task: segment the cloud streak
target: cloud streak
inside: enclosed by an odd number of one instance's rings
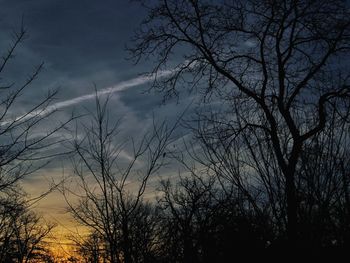
[[[163,78],[171,75],[178,71],[178,68],[174,68],[167,70],[162,70],[152,74],[143,75],[129,80],[123,81],[112,86],[99,90],[96,92],[91,93],[70,99],[58,102],[48,106],[45,108],[36,110],[28,114],[21,115],[16,117],[15,120],[9,120],[1,122],[0,125],[6,125],[18,120],[23,121],[27,120],[34,117],[39,117],[44,116],[53,112],[67,107],[72,106],[91,99],[94,99],[96,95],[98,96],[107,94],[111,94],[125,90],[134,87],[149,83],[153,81],[157,78]]]
[[[169,70],[163,70],[153,74],[140,76],[129,80],[118,83],[110,87],[105,88],[96,92],[91,93],[70,99],[64,101],[58,102],[49,106],[44,110],[39,110],[32,113],[33,115],[37,115],[41,116],[63,108],[69,107],[91,99],[94,99],[96,95],[98,96],[122,91],[127,89],[145,84],[153,81],[157,78],[163,78],[171,75],[177,71],[177,69],[171,69]]]

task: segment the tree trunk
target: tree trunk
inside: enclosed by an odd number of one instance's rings
[[[296,193],[295,180],[294,171],[288,171],[285,175],[286,179],[286,190],[287,214],[287,231],[288,245],[294,248],[297,244],[298,229],[297,226],[297,202]]]
[[[295,248],[298,244],[298,238],[299,234],[298,227],[298,202],[296,193],[295,178],[296,169],[300,154],[302,150],[302,142],[298,141],[293,145],[292,153],[288,161],[288,164],[283,171],[286,181],[285,190],[287,210],[287,224],[286,228],[287,232],[288,246],[291,248]]]
[[[123,223],[123,249],[124,259],[124,263],[131,263],[132,261],[131,252],[131,248],[129,234],[128,223],[126,219]]]

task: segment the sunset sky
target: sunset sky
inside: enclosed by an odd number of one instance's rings
[[[47,123],[41,129],[46,130],[57,121],[63,121],[69,118],[73,112],[77,115],[94,106],[94,85],[101,94],[113,93],[110,103],[111,117],[117,119],[122,118],[122,130],[125,135],[139,135],[141,131],[145,131],[150,124],[153,113],[158,119],[171,120],[189,103],[190,99],[182,100],[178,103],[170,102],[165,105],[161,105],[162,97],[154,93],[144,94],[151,84],[151,79],[141,75],[151,70],[151,62],[145,62],[134,65],[132,61],[127,59],[129,55],[125,48],[130,42],[131,37],[145,15],[145,11],[136,3],[125,0],[106,0],[102,2],[94,0],[77,1],[67,0],[38,0],[34,1],[22,0],[11,1],[7,0],[1,0],[0,19],[1,49],[6,48],[10,42],[12,32],[20,27],[22,17],[29,36],[16,51],[16,56],[6,72],[7,77],[19,83],[24,80],[36,65],[44,62],[44,69],[37,80],[23,94],[12,116],[20,116],[26,109],[40,100],[48,91],[59,88],[59,92],[52,107],[59,110],[52,121]],[[71,175],[70,161],[64,156],[53,160],[44,168],[26,178],[22,183],[24,190],[34,197],[46,191],[52,181],[58,182],[62,177]],[[66,212],[66,205],[60,193],[54,192],[35,205],[36,209],[49,221],[56,222],[58,226],[55,231],[57,237],[63,240],[65,234],[76,230],[76,225]],[[63,131],[56,135],[68,138],[69,134]],[[149,185],[156,184],[159,178],[152,178]],[[64,147],[58,147],[57,151],[64,151]]]
[[[241,252],[265,249],[271,255],[282,250],[288,252],[301,248],[318,253],[326,248],[350,247],[350,29],[350,0],[286,0],[282,1],[252,0],[0,0],[0,262],[89,262],[223,262]]]

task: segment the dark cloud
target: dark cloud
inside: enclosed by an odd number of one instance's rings
[[[94,99],[79,100],[84,96],[94,92],[95,87],[99,90],[117,86],[122,82],[135,80],[143,72],[151,71],[150,62],[133,65],[132,61],[126,60],[127,54],[125,46],[133,35],[133,31],[137,28],[146,13],[138,5],[127,0],[14,0],[0,0],[0,53],[4,52],[11,42],[11,33],[20,27],[22,14],[29,37],[16,51],[16,56],[2,76],[2,81],[15,82],[17,86],[22,84],[36,65],[45,62],[44,70],[36,81],[22,94],[13,111],[14,116],[23,114],[29,108],[43,99],[49,90],[60,88],[55,103],[74,101],[78,102],[60,108],[58,112],[36,129],[33,136],[49,131],[61,121],[68,119],[73,111],[77,114],[84,113],[88,110],[93,111],[94,107]],[[121,119],[119,140],[126,140],[131,137],[139,139],[152,127],[153,115],[157,122],[167,121],[171,124],[177,119],[179,114],[191,103],[192,97],[187,94],[179,102],[171,101],[162,106],[162,95],[154,92],[144,93],[150,88],[151,82],[146,81],[137,85],[112,94],[109,105],[111,121]],[[27,192],[33,196],[38,196],[48,189],[53,179],[56,183],[64,177],[71,175],[71,160],[66,156],[61,156],[54,159],[44,168],[22,181],[23,186]],[[69,216],[64,213],[66,204],[60,193],[54,192],[37,204],[38,211],[42,212],[48,220],[54,220],[66,228],[73,227]],[[52,146],[47,152],[47,154],[68,152],[71,146],[67,143]],[[154,197],[154,189],[160,177],[153,177],[149,183],[150,187],[146,191],[145,197]],[[73,134],[67,130],[63,130],[51,139],[72,138]],[[168,177],[180,168],[175,166],[172,170],[168,165],[166,171],[162,170],[161,174]],[[78,122],[87,124],[90,120],[86,117],[78,119]],[[184,135],[178,129],[174,135],[180,138]],[[126,158],[129,153],[125,152]]]
[[[150,70],[149,64],[143,63],[136,66],[130,61],[126,60],[127,54],[125,47],[146,13],[138,4],[125,0],[106,0],[102,1],[90,0],[18,0],[14,1],[6,0],[0,0],[0,51],[4,52],[11,42],[11,33],[20,27],[22,15],[28,32],[28,38],[16,51],[16,56],[7,69],[4,76],[9,82],[15,81],[18,86],[27,78],[35,65],[45,62],[45,68],[38,78],[21,97],[13,114],[20,114],[44,97],[48,90],[59,88],[57,102],[70,100],[94,92],[94,85],[100,90],[117,84],[123,81],[136,78],[139,74]],[[112,96],[110,104],[111,116],[116,119],[122,118],[122,128],[128,136],[139,133],[150,125],[153,114],[160,119],[169,121],[176,119],[177,114],[185,105],[178,106],[175,102],[161,107],[162,95],[153,93],[143,93],[149,88],[150,82],[141,85],[126,89]],[[67,118],[73,110],[78,113],[94,108],[94,100],[90,99],[61,109],[52,122],[46,122],[41,131],[48,130],[55,125],[55,121]],[[57,169],[62,165],[62,160],[50,164],[46,171]]]
[[[129,40],[144,14],[138,5],[132,4],[126,0],[119,1],[107,0],[102,2],[90,0],[79,1],[61,0],[42,0],[30,1],[19,0],[15,1],[1,1],[0,19],[0,32],[2,39],[0,46],[3,50],[9,43],[11,31],[19,27],[22,15],[30,37],[25,41],[24,45],[17,50],[17,58],[8,74],[16,79],[28,72],[33,65],[45,62],[45,71],[40,77],[36,86],[37,92],[49,88],[62,87],[61,96],[65,97],[83,94],[91,87],[93,82],[100,88],[135,75],[142,70],[142,66],[134,67],[130,61],[126,60],[127,54],[124,47]]]

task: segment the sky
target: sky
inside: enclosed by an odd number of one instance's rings
[[[16,55],[9,65],[4,74],[8,80],[14,80],[18,84],[22,83],[28,76],[35,66],[44,62],[44,69],[34,83],[22,94],[16,108],[12,111],[12,116],[19,117],[32,105],[40,101],[49,90],[59,89],[51,108],[60,109],[55,116],[56,121],[68,119],[72,113],[78,114],[94,106],[94,86],[101,95],[109,93],[113,94],[110,101],[110,115],[117,119],[122,118],[122,128],[124,133],[132,136],[146,130],[154,114],[158,119],[173,120],[189,101],[169,102],[165,105],[162,104],[162,96],[153,92],[145,94],[145,90],[150,88],[152,77],[145,77],[142,73],[151,71],[151,62],[143,62],[136,65],[130,59],[125,47],[131,44],[130,40],[146,13],[137,3],[126,0],[106,0],[102,1],[88,0],[0,0],[0,50],[6,50],[12,39],[12,33],[20,27],[22,19],[28,33],[27,38],[16,50]],[[56,181],[64,175],[71,173],[69,161],[62,157],[54,160],[44,168],[22,181],[23,188],[33,197],[45,191],[52,180]],[[44,216],[45,220],[56,222],[59,226],[56,231],[62,233],[76,228],[66,212],[66,205],[61,195],[57,192],[50,195],[35,205],[35,209]],[[54,124],[46,123],[47,127],[41,127],[42,131]],[[171,74],[171,67],[164,75]],[[56,136],[66,136],[60,133]]]

